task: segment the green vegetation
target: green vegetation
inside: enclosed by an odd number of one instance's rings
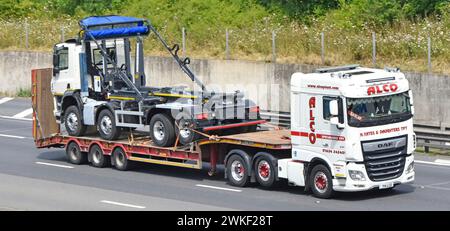
[[[17,91],[16,96],[19,97],[31,97],[31,89],[23,89],[21,88]]]
[[[427,38],[431,36],[432,48],[432,64],[434,72],[450,73],[450,0],[265,0],[65,0],[0,0],[0,49],[16,50],[25,48],[25,21],[29,29],[29,49],[50,51],[54,43],[61,41],[61,30],[64,30],[65,38],[74,37],[78,31],[78,20],[86,16],[95,15],[120,14],[148,18],[167,39],[171,43],[181,43],[181,31],[184,26],[187,32],[187,54],[194,58],[225,58],[225,30],[229,29],[230,51],[232,59],[244,59],[266,61],[272,60],[272,30],[277,34],[277,56],[279,62],[290,62],[316,64],[321,64],[320,32],[324,32],[326,65],[334,65],[350,63],[372,64],[372,32],[376,32],[377,42],[377,66],[398,66],[405,70],[427,71]],[[147,55],[166,55],[161,46],[152,39],[147,39],[145,49]]]

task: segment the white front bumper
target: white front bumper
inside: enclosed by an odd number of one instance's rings
[[[406,173],[408,167],[414,160],[413,154],[406,158],[404,169],[402,175],[399,177],[394,179],[383,181],[379,181],[375,182],[370,180],[367,175],[367,172],[365,168],[364,164],[349,163],[346,167],[347,176],[344,178],[337,178],[333,179],[333,190],[338,191],[364,191],[369,190],[375,188],[379,188],[383,186],[391,184],[395,186],[395,185],[399,184],[412,183],[415,177],[415,172],[413,169],[410,173]],[[352,180],[348,174],[348,170],[352,170],[359,171],[363,172],[365,176],[365,181],[356,181]]]

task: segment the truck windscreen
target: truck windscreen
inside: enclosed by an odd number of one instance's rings
[[[404,92],[399,94],[384,96],[365,98],[347,98],[347,116],[349,125],[355,127],[363,127],[380,125],[404,121],[412,117],[408,93]]]

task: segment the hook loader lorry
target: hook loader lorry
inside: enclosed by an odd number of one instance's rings
[[[154,144],[162,147],[173,146],[176,140],[185,146],[201,137],[191,129],[210,134],[226,131],[228,134],[255,131],[257,124],[265,122],[259,118],[259,107],[240,92],[226,93],[210,91],[189,68],[190,59],[178,57],[179,45],[170,47],[148,20],[130,17],[113,15],[109,16],[93,16],[79,20],[80,30],[78,37],[55,45],[53,55],[53,77],[51,83],[54,105],[54,113],[58,122],[64,125],[67,132],[73,136],[83,136],[87,131],[96,129],[102,139],[109,140],[117,140],[122,132],[136,129],[148,130]],[[183,72],[196,84],[194,90],[184,87],[161,87],[147,86],[144,68],[144,38],[153,34],[173,58]],[[135,41],[134,70],[132,66],[132,41]]]

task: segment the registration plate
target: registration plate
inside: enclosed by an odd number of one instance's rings
[[[392,188],[394,186],[393,182],[389,182],[391,183],[386,183],[379,185],[379,189],[383,189]]]

